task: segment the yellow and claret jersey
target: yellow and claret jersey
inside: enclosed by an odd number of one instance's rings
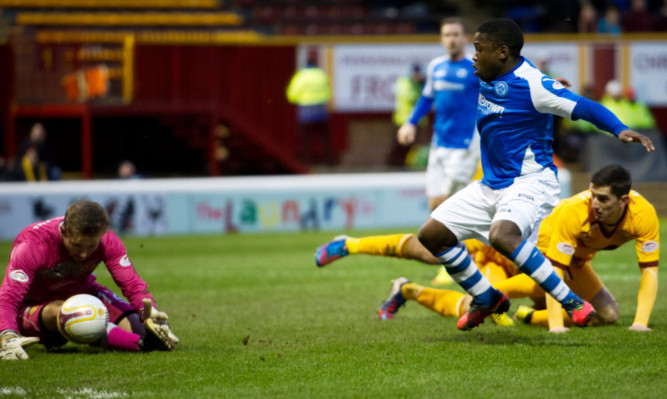
[[[597,251],[604,250],[612,250],[634,239],[637,256],[640,267],[648,267],[657,266],[659,261],[659,224],[657,215],[653,206],[642,196],[632,189],[629,195],[630,200],[622,217],[619,222],[611,232],[604,232],[595,218],[591,207],[592,193],[587,190],[561,201],[550,216],[543,221],[539,230],[538,247],[556,266],[565,267],[572,265],[576,267],[592,259]]]

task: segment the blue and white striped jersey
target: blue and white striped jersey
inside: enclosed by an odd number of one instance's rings
[[[483,183],[496,190],[510,186],[516,177],[541,171],[545,168],[552,169],[556,173],[557,169],[553,162],[552,144],[553,140],[553,114],[571,119],[574,108],[582,97],[567,90],[562,84],[542,73],[527,60],[522,57],[515,69],[489,83],[480,81],[480,86],[477,110],[477,127],[480,133],[482,165],[484,174]]]

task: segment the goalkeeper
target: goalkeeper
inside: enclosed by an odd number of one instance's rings
[[[28,226],[17,237],[12,247],[8,266],[0,290],[0,359],[27,359],[28,355],[23,348],[39,342],[48,348],[63,346],[68,340],[58,332],[58,313],[64,301],[77,294],[88,294],[98,297],[108,309],[109,319],[105,334],[95,344],[107,349],[129,351],[172,350],[179,340],[170,330],[166,314],[158,310],[146,284],[136,272],[119,237],[109,229],[109,217],[102,206],[90,200],[80,200],[69,206],[64,217],[58,217]],[[100,262],[104,262],[112,277],[128,301],[117,296],[109,289],[97,283],[93,272]]]

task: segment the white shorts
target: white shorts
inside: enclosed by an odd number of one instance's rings
[[[479,135],[476,132],[468,149],[460,149],[431,146],[426,173],[426,195],[430,198],[452,195],[470,183],[477,169],[480,155]]]
[[[545,169],[540,172],[527,175],[516,178],[512,185],[504,189],[494,190],[478,181],[474,182],[445,201],[431,213],[431,217],[446,226],[460,241],[472,238],[478,239],[488,244],[489,231],[492,223],[499,220],[510,220],[520,228],[523,238],[536,243],[540,222],[548,216],[559,201],[560,186],[554,172],[549,169]]]

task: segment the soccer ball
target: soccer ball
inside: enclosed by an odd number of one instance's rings
[[[75,343],[86,344],[92,343],[98,340],[105,332],[108,322],[108,310],[102,301],[94,296],[86,294],[79,294],[71,297],[64,302],[58,313],[58,328],[61,334],[70,341]]]

